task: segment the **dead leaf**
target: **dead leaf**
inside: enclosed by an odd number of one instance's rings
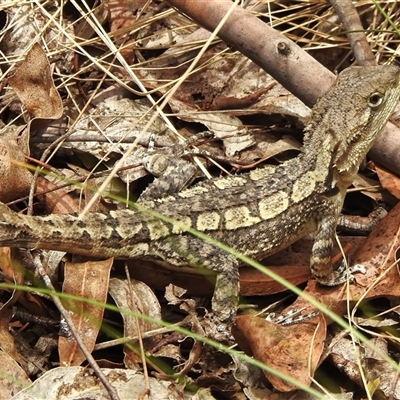
[[[134,2],[130,4],[120,0],[114,0],[108,2],[109,16],[108,21],[110,25],[110,30],[113,34],[112,36],[115,43],[123,46],[119,46],[121,54],[130,65],[135,64],[135,56],[134,49],[136,46],[136,41],[134,37],[127,40],[125,32],[126,29],[130,29],[134,23],[135,19],[135,15],[139,8],[143,6],[146,2],[142,0]],[[123,33],[118,34],[118,31]]]
[[[66,293],[97,301],[101,303],[105,303],[107,298],[108,286],[110,271],[113,264],[113,259],[109,259],[103,261],[76,263],[66,263],[65,268],[65,277],[63,285],[63,293]],[[63,300],[65,307],[69,310],[76,329],[89,351],[93,350],[102,321],[104,311],[103,307],[93,305],[86,302],[80,302],[73,300]],[[65,366],[73,366],[79,365],[86,359],[76,341],[73,337],[59,337],[59,347],[60,365]]]
[[[0,384],[0,391],[2,399],[11,399],[13,395],[31,384],[30,380],[27,376],[25,372],[11,356],[4,352],[5,351],[0,350],[0,369],[1,373]]]
[[[7,300],[2,305],[0,309],[0,348],[22,366],[26,372],[27,368],[26,363],[17,348],[13,335],[10,333],[9,326],[13,313],[12,307],[18,300],[21,295],[21,292],[13,290]],[[16,261],[11,260],[11,250],[8,248],[0,248],[1,252],[0,254],[1,260],[0,264],[4,273],[12,279],[12,281],[7,283],[23,284],[24,280],[24,275],[23,271]]]
[[[0,138],[0,178],[1,182],[0,189],[0,201],[5,203],[19,198],[26,195],[29,191],[32,181],[32,175],[29,170],[25,167],[26,163],[25,156],[29,156],[29,144],[28,146],[29,137],[26,133],[22,133],[23,129],[16,130],[12,129],[7,130],[3,130],[2,135]]]
[[[18,350],[13,336],[10,332],[10,323],[13,313],[12,308],[2,308],[0,315],[0,349],[6,353],[26,371],[28,371],[27,364],[23,357],[21,355]]]
[[[382,192],[383,192],[381,184],[378,180],[365,175],[357,174],[357,175],[352,184],[356,190],[358,190],[364,195],[368,197],[374,201],[374,203],[381,203],[385,201],[385,199]]]
[[[50,65],[45,52],[38,43],[35,43],[23,62],[8,81],[15,91],[22,102],[28,114],[27,120],[31,122],[31,129],[35,130],[46,125],[46,120],[54,120],[62,117],[63,107],[61,99],[54,85]],[[34,129],[32,126],[34,119],[37,119]]]
[[[55,184],[46,179],[46,177],[38,176],[36,183],[36,195],[38,199],[41,204],[46,210],[48,214],[74,213],[79,211],[79,207],[77,206],[76,202],[70,194],[66,192],[63,188],[60,188]]]
[[[12,400],[43,399],[62,400],[83,399],[109,400],[111,398],[102,384],[90,368],[84,367],[59,367],[51,370],[42,375],[29,387],[14,396]],[[153,377],[149,377],[145,378],[141,372],[135,370],[102,368],[102,370],[109,382],[117,391],[120,400],[141,399],[148,388],[150,389],[153,400],[176,399],[188,400],[195,399],[192,392],[185,391],[180,384],[166,380]],[[206,397],[211,400],[215,397]]]
[[[137,313],[141,313],[159,320],[161,319],[161,308],[157,299],[153,291],[146,285],[140,281],[132,280],[130,281],[113,278],[110,281],[109,293],[112,297],[119,308],[132,311]],[[124,337],[136,337],[148,331],[159,328],[159,325],[138,318],[132,315],[125,313],[121,313],[124,323]],[[124,362],[127,368],[134,368],[137,366],[138,358],[135,351],[128,347],[124,347]],[[150,347],[153,345],[149,343]]]
[[[400,398],[400,384],[398,381],[398,372],[379,354],[371,349],[367,343],[363,344],[355,344],[350,338],[341,338],[331,347],[331,352],[332,360],[339,370],[345,374],[354,382],[359,386],[363,386],[362,376],[359,367],[360,361],[364,367],[363,372],[370,388],[369,395],[373,396],[375,390],[380,389],[388,399],[391,396],[396,399]],[[380,349],[380,351],[388,357],[390,356],[387,346],[387,339],[376,337],[370,340],[370,344]]]
[[[375,168],[379,178],[381,185],[386,189],[394,196],[398,199],[400,199],[400,178],[386,169],[375,164]]]
[[[141,132],[151,116],[149,112],[151,105],[147,99],[134,100],[123,96],[123,92],[116,89],[112,91],[108,90],[101,91],[94,99],[95,108],[90,113],[90,118],[83,118],[78,121],[68,140],[62,147],[76,149],[83,153],[87,153],[109,163],[114,160],[116,155],[124,155],[135,140],[139,141],[133,152],[126,160],[126,165],[136,166],[128,170],[122,170],[118,175],[125,181],[131,182],[148,174],[141,161],[148,155],[148,148],[149,140],[155,140],[156,147],[173,146],[178,144],[176,136],[167,130],[163,120],[159,117],[153,122],[148,132],[142,136]]]
[[[288,326],[282,326],[251,315],[243,315],[237,317],[233,333],[239,344],[242,349],[246,350],[250,349],[255,358],[263,362],[269,366],[289,376],[306,385],[310,385],[314,372],[319,364],[321,355],[324,347],[324,342],[326,335],[326,323],[323,317],[319,316],[306,322]],[[265,376],[277,390],[284,392],[290,391],[297,388],[273,374],[265,372]]]

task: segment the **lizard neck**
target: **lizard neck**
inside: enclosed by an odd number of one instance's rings
[[[304,166],[303,168],[308,174],[312,174],[317,186],[323,191],[327,190],[328,191],[332,189],[336,186],[338,179],[337,172],[334,167],[335,149],[331,145],[331,139],[326,135],[322,135],[318,132],[314,132],[311,134],[306,134],[301,155],[299,157],[300,164]]]

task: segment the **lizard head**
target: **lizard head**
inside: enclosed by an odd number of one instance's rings
[[[340,73],[335,84],[317,102],[313,108],[310,122],[306,129],[304,152],[324,153],[327,164],[333,168],[333,187],[338,180],[347,187],[352,183],[362,161],[385,126],[399,99],[400,91],[400,68],[392,65],[383,66],[359,67],[351,67]]]

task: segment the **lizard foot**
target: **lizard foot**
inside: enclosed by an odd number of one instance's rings
[[[304,308],[298,309],[294,308],[278,316],[273,312],[268,314],[264,319],[269,322],[273,322],[283,326],[291,325],[303,322],[313,318],[320,313],[318,311],[314,311],[307,314],[301,314]]]
[[[355,281],[354,273],[359,273],[366,274],[366,268],[364,265],[358,264],[348,267],[346,262],[343,260],[339,267],[326,277],[322,277],[318,276],[316,278],[318,282],[326,286],[335,286],[344,283],[348,280],[351,282]]]

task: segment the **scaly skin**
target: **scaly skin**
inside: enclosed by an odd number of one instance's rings
[[[321,284],[334,285],[344,282],[346,278],[343,268],[336,269],[331,265],[330,255],[334,233],[347,188],[352,182],[364,157],[386,124],[396,105],[400,94],[400,69],[394,65],[371,67],[352,67],[342,72],[333,86],[315,105],[306,132],[302,154],[278,166],[268,166],[232,177],[219,178],[204,182],[171,196],[141,202],[141,206],[172,218],[209,235],[243,253],[258,260],[287,246],[310,232],[317,231],[310,262],[313,275]],[[30,216],[18,215],[1,204],[0,245],[7,246],[61,250],[93,257],[111,257],[125,258],[150,257],[164,265],[213,269],[217,274],[217,281],[212,303],[216,321],[220,329],[232,323],[235,317],[239,283],[238,272],[239,263],[236,258],[215,246],[179,229],[176,225],[161,221],[157,217],[140,210],[128,210],[112,211],[107,214],[91,213],[82,216],[70,215]]]

